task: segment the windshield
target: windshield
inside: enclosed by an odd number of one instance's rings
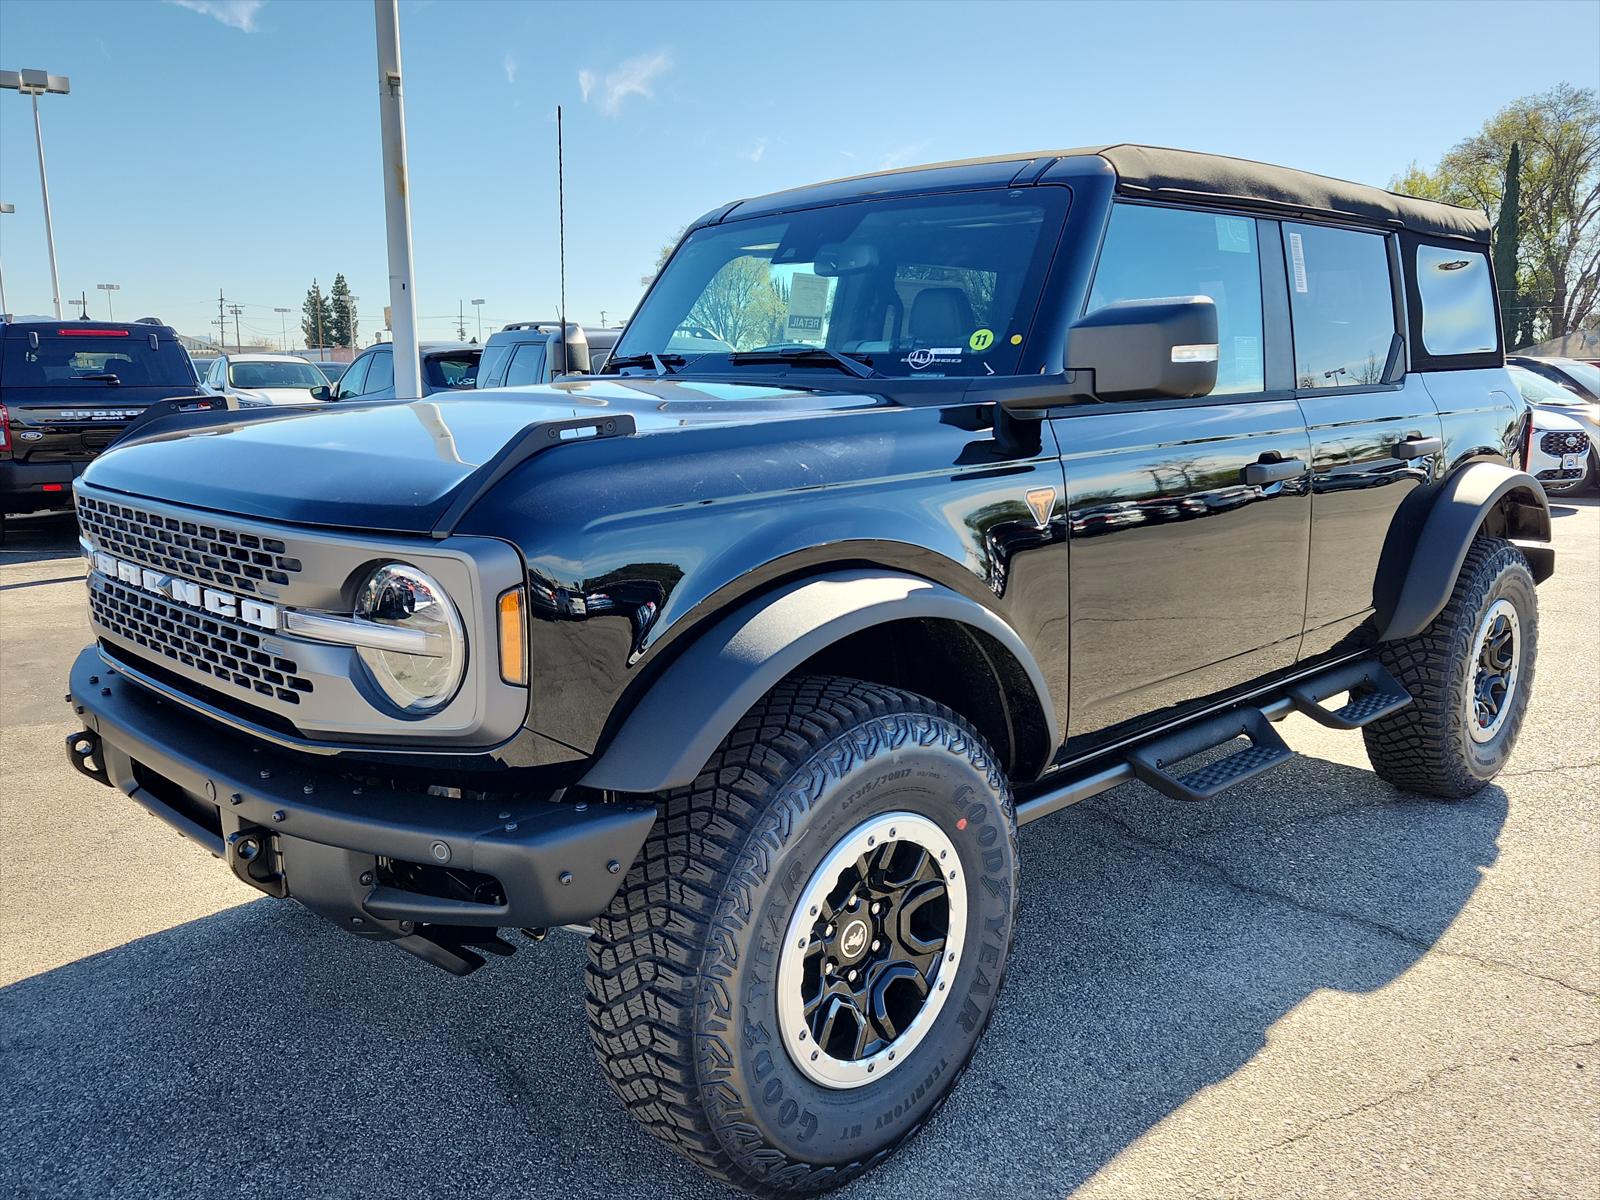
[[[436,388],[449,389],[474,388],[480,352],[463,352],[427,357],[422,361],[427,382]]]
[[[1567,387],[1525,368],[1510,365],[1509,370],[1523,398],[1530,403],[1578,404],[1584,402],[1579,394]]]
[[[229,381],[232,386],[244,389],[310,389],[325,385],[327,381],[321,372],[309,362],[273,361],[239,361],[229,365]]]
[[[1562,372],[1569,376],[1592,393],[1600,396],[1600,367],[1579,360],[1567,359],[1557,359],[1553,364]]]
[[[42,335],[35,349],[27,338],[12,337],[5,340],[4,377],[7,387],[35,387],[78,386],[103,390],[109,386],[133,386],[146,385],[196,387],[196,378],[187,354],[178,343],[158,339],[153,350],[148,335],[120,333],[97,335],[71,331],[57,336]]]
[[[882,375],[929,377],[1007,374],[1015,371],[1068,200],[1063,189],[1032,189],[858,202],[698,229],[679,247],[614,349],[614,361],[640,355],[674,356],[683,371],[713,372],[758,365],[733,356],[759,351],[764,369],[809,370],[828,366],[826,350],[852,358]]]

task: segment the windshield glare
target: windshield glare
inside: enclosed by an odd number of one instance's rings
[[[830,350],[859,359],[881,375],[931,377],[1014,373],[1068,198],[1062,189],[1035,189],[860,202],[698,229],[677,250],[615,349],[615,357],[669,353],[688,360],[681,370],[710,372],[755,364],[729,359],[734,353]],[[810,370],[827,359],[814,355],[811,360],[776,364],[780,370]]]
[[[229,380],[232,386],[244,389],[310,389],[325,385],[327,381],[319,370],[308,362],[246,361],[229,364]]]

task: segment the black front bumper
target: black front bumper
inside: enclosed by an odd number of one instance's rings
[[[481,950],[507,952],[492,934],[497,927],[544,927],[588,921],[608,905],[655,820],[655,808],[644,804],[563,802],[546,795],[474,800],[362,785],[324,765],[239,734],[154,695],[113,670],[91,646],[73,663],[69,700],[86,728],[66,741],[74,768],[118,789],[226,862],[240,879],[271,895],[291,897],[358,936],[389,941],[460,974],[482,965]],[[431,885],[416,891],[410,884],[419,879],[469,880],[472,899]]]

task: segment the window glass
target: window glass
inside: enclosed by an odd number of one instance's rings
[[[28,338],[9,338],[4,341],[6,383],[17,386],[74,387],[101,393],[110,387],[152,385],[192,388],[196,380],[187,354],[178,343],[160,339],[152,350],[148,335],[119,333],[98,335],[92,331],[84,333],[71,328],[56,337],[44,331],[36,348]]]
[[[359,395],[370,364],[374,356],[370,354],[356,359],[338,380],[337,395],[342,398]]]
[[[220,358],[213,361],[209,370],[207,382],[212,386],[217,387],[222,386],[222,378],[226,360]]]
[[[1301,388],[1333,388],[1381,383],[1396,331],[1388,256],[1384,235],[1306,225],[1285,223],[1283,227],[1294,336],[1297,386]]]
[[[505,374],[514,345],[507,343],[487,345],[482,353],[475,386],[482,388],[492,388],[502,386]]]
[[[852,202],[696,229],[680,246],[615,347],[616,358],[651,354],[680,357],[684,371],[726,371],[732,354],[763,350],[762,358],[738,361],[739,370],[839,370],[818,348],[853,357],[883,375],[924,377],[1008,374],[1016,368],[1068,199],[1063,189],[1042,188]]]
[[[246,389],[261,388],[312,389],[323,385],[325,381],[323,374],[306,361],[240,361],[231,366],[230,375],[233,386]]]
[[[424,375],[427,383],[435,389],[451,389],[474,388],[480,355],[477,351],[468,352],[464,351],[446,355],[430,356],[423,360]]]
[[[544,370],[546,351],[543,343],[527,342],[517,348],[510,367],[505,378],[505,386],[513,386],[545,383]]]
[[[372,394],[380,391],[392,389],[394,381],[392,351],[379,351],[372,356],[367,376],[361,391],[362,395]]]
[[[1415,273],[1422,311],[1421,335],[1424,349],[1431,355],[1453,355],[1492,352],[1498,347],[1493,294],[1487,257],[1483,252],[1423,244],[1416,245]]]
[[[1260,267],[1255,220],[1243,217],[1119,203],[1114,207],[1087,308],[1091,312],[1119,301],[1198,295],[1210,297],[1217,307],[1219,337],[1217,381],[1213,395],[1261,391],[1264,387]]]

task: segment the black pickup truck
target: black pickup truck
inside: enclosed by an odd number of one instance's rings
[[[648,1130],[718,1177],[763,1194],[825,1191],[880,1161],[933,1114],[959,1077],[993,1014],[1013,942],[1020,825],[1136,779],[1152,804],[1204,803],[1292,756],[1274,723],[1292,711],[1363,734],[1375,771],[1401,789],[1447,798],[1471,795],[1511,754],[1534,680],[1538,583],[1554,571],[1547,497],[1522,467],[1529,416],[1506,372],[1483,216],[1293,170],[1186,152],[1123,145],[957,162],[833,182],[725,205],[691,225],[597,378],[420,401],[163,418],[92,464],[75,486],[96,643],[72,667],[70,761],[208,847],[245,883],[461,974],[554,925],[589,925],[588,1018],[601,1065],[619,1098]]]
[[[30,319],[0,322],[0,515],[71,506],[71,483],[85,465],[156,405],[174,398],[197,396],[200,390],[190,358],[171,327],[144,322],[126,323]]]

